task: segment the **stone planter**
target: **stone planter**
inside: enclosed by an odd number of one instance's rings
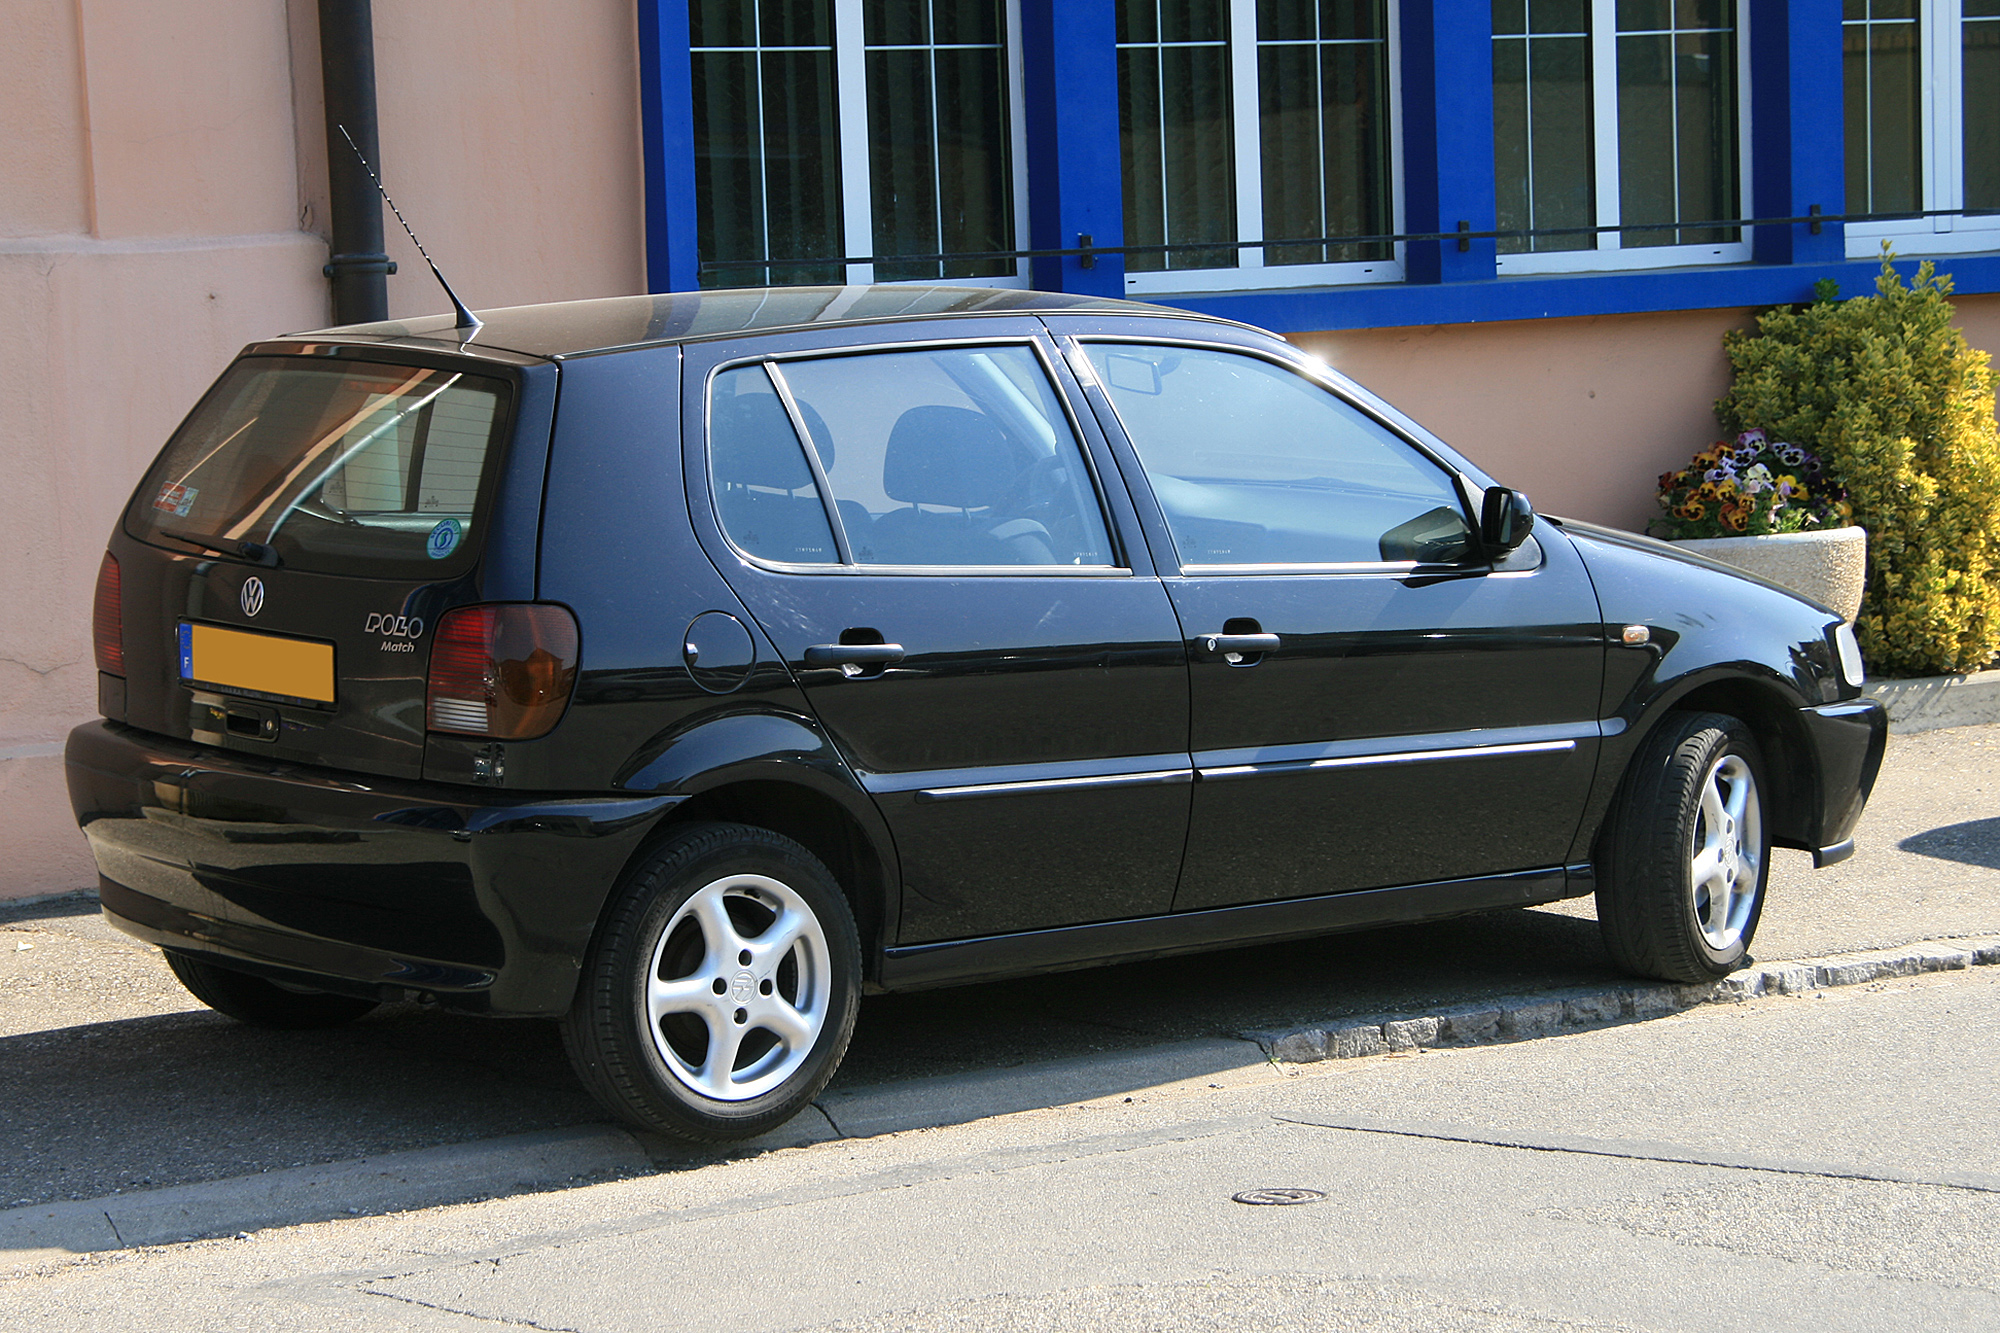
[[[1866,530],[1852,526],[1831,530],[1743,537],[1679,540],[1675,546],[1759,576],[1829,606],[1852,623],[1859,608],[1864,589],[1866,565]]]

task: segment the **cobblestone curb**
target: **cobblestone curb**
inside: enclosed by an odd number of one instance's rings
[[[1758,965],[1707,984],[1638,983],[1537,993],[1457,1006],[1426,1015],[1344,1018],[1304,1027],[1247,1031],[1239,1035],[1258,1043],[1273,1061],[1299,1064],[1440,1047],[1476,1045],[1520,1040],[1661,1017],[1707,1003],[1738,1002],[1763,996],[1792,995],[1890,978],[2000,964],[2000,938],[1931,941],[1896,948]]]

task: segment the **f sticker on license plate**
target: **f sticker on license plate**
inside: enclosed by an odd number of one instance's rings
[[[217,626],[183,622],[179,625],[180,675],[183,681],[262,695],[320,703],[334,702],[334,653],[331,644],[238,631]]]

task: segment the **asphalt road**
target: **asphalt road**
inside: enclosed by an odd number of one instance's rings
[[[87,901],[0,908],[0,1208],[84,1198],[603,1120],[571,1078],[552,1024],[486,1021],[397,1006],[335,1033],[277,1034],[248,1030],[198,1007],[151,952],[105,926]],[[857,1038],[833,1090],[863,1088],[921,1077],[1131,1051],[1170,1042],[1352,1014],[1385,1012],[1613,980],[1586,901],[1542,909],[864,1002]],[[1766,961],[2000,930],[2000,727],[1971,727],[1895,737],[1852,861],[1815,873],[1802,853],[1779,853],[1756,955]]]
[[[1315,1065],[1219,1089],[1200,1083],[943,1128],[818,1144],[560,1190],[55,1261],[0,1279],[0,1322],[11,1330],[406,1330],[463,1333],[522,1327],[596,1333],[667,1329],[881,1333],[891,1330],[1476,1330],[1480,1333],[1987,1330],[2000,1324],[2000,968],[1986,968],[1697,1010],[1668,1018],[1516,1044]],[[1245,1205],[1232,1196],[1278,1186],[1324,1196],[1298,1205]]]

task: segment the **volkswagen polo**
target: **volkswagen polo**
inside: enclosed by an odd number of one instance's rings
[[[1021,291],[896,287],[669,294],[500,310],[472,329],[439,317],[302,334],[248,346],[169,439],[111,533],[94,604],[101,719],[71,733],[66,771],[111,923],[155,945],[196,998],[254,1025],[323,1027],[408,998],[481,1014],[557,1018],[581,1081],[627,1122],[697,1140],[750,1137],[794,1115],[834,1073],[866,990],[907,990],[1594,896],[1609,954],[1634,974],[1693,983],[1741,965],[1757,925],[1773,846],[1840,860],[1876,775],[1886,734],[1849,628],[1829,609],[1634,535],[1549,517],[1384,402],[1266,332],[1155,306]]]

